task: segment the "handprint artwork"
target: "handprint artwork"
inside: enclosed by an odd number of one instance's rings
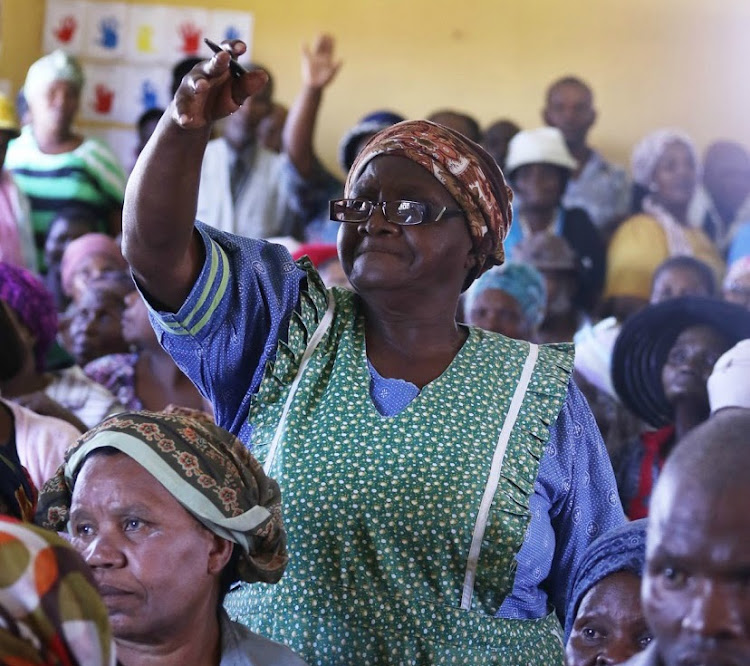
[[[104,84],[97,84],[95,87],[95,97],[92,107],[97,114],[110,114],[113,106],[115,91]]]
[[[141,104],[144,111],[159,106],[157,91],[152,81],[148,80],[142,81],[141,90]]]
[[[150,25],[140,25],[138,28],[136,40],[136,47],[139,52],[145,54],[155,52],[155,48],[153,43],[154,27]]]
[[[234,26],[230,25],[225,29],[223,40],[233,40],[240,39],[241,37],[239,30]]]
[[[99,23],[99,36],[97,43],[105,49],[114,49],[117,47],[119,40],[119,34],[118,30],[119,26],[117,19],[114,17],[103,17]]]
[[[59,25],[53,30],[54,35],[59,42],[68,44],[73,38],[78,27],[78,24],[74,16],[65,16],[60,19]]]
[[[202,35],[202,30],[196,26],[193,22],[190,21],[180,24],[178,31],[182,39],[181,50],[184,54],[188,55],[197,53],[200,47]]]

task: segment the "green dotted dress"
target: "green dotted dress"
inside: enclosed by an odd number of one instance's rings
[[[287,342],[280,343],[275,363],[268,367],[249,417],[254,426],[253,452],[281,485],[291,561],[280,584],[243,586],[226,598],[229,614],[255,631],[286,644],[312,664],[337,665],[392,664],[445,664],[562,665],[561,627],[553,613],[540,620],[501,619],[493,617],[514,584],[515,557],[530,519],[528,505],[549,431],[565,399],[573,359],[569,346],[541,346],[535,364],[527,363],[532,345],[471,328],[467,340],[449,367],[396,416],[382,417],[371,400],[363,321],[354,294],[335,289],[331,294],[333,319],[310,358],[311,342],[327,310],[326,293],[314,273],[309,273],[309,288],[302,293],[300,311],[293,314]],[[299,383],[285,418],[282,413],[296,376]],[[515,391],[525,367],[526,390]],[[512,429],[505,424],[509,410],[516,416]],[[499,441],[505,437],[504,455],[498,457]],[[496,488],[491,483],[494,461]]]

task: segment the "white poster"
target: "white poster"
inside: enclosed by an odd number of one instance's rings
[[[60,48],[72,54],[77,55],[83,51],[84,41],[84,25],[89,3],[84,0],[47,0],[45,20],[43,30],[43,49],[46,54]]]
[[[134,119],[126,117],[121,98],[127,82],[127,68],[119,66],[112,66],[84,64],[85,82],[81,97],[80,114],[82,119],[110,122],[132,123]]]
[[[128,25],[124,56],[126,61],[147,63],[152,62],[168,62],[174,59],[174,53],[170,54],[167,44],[168,32],[167,24],[169,12],[165,6],[129,5]]]
[[[209,12],[203,9],[195,8],[175,7],[168,10],[169,15],[167,22],[169,33],[166,43],[171,53],[171,60],[200,55],[204,52],[205,46],[203,42],[204,37],[211,37],[206,32],[209,22]]]
[[[120,92],[119,100],[122,105],[121,114],[125,122],[134,125],[142,113],[151,108],[166,108],[169,101],[169,95],[171,83],[171,68],[164,66],[141,67],[135,66],[127,66],[125,85]]]
[[[128,17],[128,5],[121,3],[95,3],[91,2],[87,7],[83,56],[99,59],[121,59],[125,52],[125,45]]]
[[[245,56],[240,60],[251,61],[252,47],[252,15],[247,12],[243,12],[223,11],[219,10],[211,12],[210,32],[207,36],[217,44],[224,40],[231,39],[240,39],[247,44],[247,51]]]

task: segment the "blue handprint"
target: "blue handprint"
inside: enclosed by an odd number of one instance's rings
[[[230,25],[226,28],[224,36],[224,40],[229,40],[240,39],[240,34],[239,30],[235,27]]]
[[[141,87],[141,99],[142,109],[147,110],[153,108],[158,107],[158,103],[157,92],[152,82],[148,80],[143,81]]]
[[[112,49],[116,48],[119,40],[118,29],[118,20],[114,17],[103,17],[99,24],[100,35],[98,43],[101,46],[107,49]]]

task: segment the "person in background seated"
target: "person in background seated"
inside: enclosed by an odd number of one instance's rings
[[[712,415],[723,409],[738,407],[750,410],[750,340],[745,339],[740,341],[720,357],[716,363],[707,383],[707,388],[711,413]]]
[[[513,262],[508,262],[499,267],[490,269],[474,282],[463,298],[466,324],[502,334],[515,339],[536,341],[539,326],[544,319],[546,306],[546,287],[544,278],[538,270],[531,265]]]
[[[679,255],[667,259],[658,266],[654,272],[649,303],[656,304],[670,299],[688,296],[716,297],[717,292],[715,275],[709,266],[700,260],[687,256]]]
[[[270,641],[229,620],[220,603],[231,585],[239,580],[259,585],[279,582],[288,561],[278,485],[235,437],[217,426],[183,415],[147,412],[127,412],[107,420],[81,437],[66,455],[65,463],[40,492],[37,523],[50,530],[68,529],[73,545],[89,566],[108,611],[120,663],[124,666],[197,664],[204,665],[305,666],[303,661],[282,645]]]
[[[596,120],[597,115],[594,106],[593,93],[589,85],[577,77],[567,76],[552,83],[547,90],[545,106],[542,113],[544,122],[562,132],[568,149],[576,161],[576,165],[568,181],[563,201],[563,207],[584,209],[605,240],[609,237],[618,223],[628,214],[630,206],[630,186],[625,170],[604,160],[603,156],[588,145],[588,134]]]
[[[571,585],[566,618],[566,666],[596,666],[620,664],[646,648],[651,641],[652,635],[646,624],[640,600],[641,580],[645,563],[646,519],[627,523],[600,536],[589,546],[579,566]]]
[[[86,375],[112,393],[124,407],[130,410],[143,410],[159,411],[171,404],[199,410],[205,409],[206,405],[200,393],[159,344],[158,340],[149,322],[147,307],[134,288],[124,299],[125,308],[122,313],[121,326],[123,340],[135,350],[128,353],[110,354],[93,360],[83,368]]]
[[[724,264],[710,239],[700,230],[688,226],[687,209],[695,191],[698,165],[697,156],[692,140],[679,130],[663,129],[647,135],[634,149],[632,157],[632,170],[635,184],[641,187],[643,198],[636,205],[639,212],[624,222],[617,230],[611,240],[608,248],[604,297],[607,310],[621,321],[648,302],[654,271],[666,258],[679,255],[693,256],[709,265],[719,281],[724,271]]]
[[[116,666],[115,647],[107,613],[89,569],[70,545],[55,533],[0,515],[0,616],[0,663],[17,665]]]
[[[124,259],[119,245],[115,240],[105,234],[89,233],[79,237],[68,244],[63,253],[60,270],[61,285],[64,294],[72,303],[77,303],[82,293],[95,281],[110,278],[127,271],[127,264]]]
[[[750,256],[740,258],[731,264],[724,279],[722,287],[722,298],[726,301],[736,304],[750,310]]]
[[[524,130],[515,135],[510,143],[505,169],[517,196],[514,208],[518,223],[512,226],[505,242],[509,258],[516,259],[514,252],[516,246],[522,239],[537,235],[553,235],[563,237],[577,255],[580,274],[579,291],[576,295],[576,305],[589,313],[596,306],[604,279],[605,269],[605,247],[599,232],[583,208],[566,209],[563,204],[563,197],[569,177],[576,167],[576,161],[568,151],[561,132],[554,127],[544,127],[533,130]]]
[[[504,169],[510,140],[522,129],[514,122],[506,119],[502,119],[493,123],[483,131],[480,143],[483,147],[495,160],[500,168]]]
[[[5,169],[5,160],[9,143],[20,135],[20,131],[11,102],[6,96],[0,94],[0,261],[36,270],[37,262],[31,222],[29,201],[19,188],[9,170]]]
[[[107,416],[122,410],[122,406],[109,391],[86,377],[77,365],[49,371],[47,363],[57,332],[57,316],[51,296],[39,279],[25,270],[0,263],[0,301],[6,308],[21,341],[21,367],[11,380],[0,382],[3,395],[40,413],[65,419],[81,430],[91,427]]]
[[[646,561],[641,594],[643,609],[654,639],[647,649],[627,662],[627,666],[683,666],[687,664],[742,666],[750,663],[750,609],[747,592],[747,573],[750,568],[750,513],[747,509],[750,502],[750,449],[748,443],[750,412],[744,409],[725,409],[693,430],[668,459],[654,492],[647,530]]]
[[[531,265],[544,276],[546,295],[546,306],[544,312],[544,318],[538,328],[537,340],[541,342],[570,342],[584,321],[584,315],[576,304],[576,296],[580,291],[580,263],[576,254],[563,237],[546,234],[536,234],[523,239],[516,247],[514,253],[514,261]]]
[[[137,141],[134,151],[134,160],[136,160],[144,148],[164,112],[164,109],[154,107],[143,112],[136,121]]]
[[[477,143],[481,142],[482,134],[478,120],[466,113],[454,110],[445,109],[434,112],[427,116],[427,120],[439,124],[455,131],[472,141]]]
[[[274,102],[271,107],[270,113],[261,120],[258,125],[257,132],[259,142],[267,149],[275,153],[281,153],[283,149],[282,135],[288,114],[288,108],[282,104]]]
[[[7,155],[7,166],[15,175],[18,185],[30,200],[35,241],[40,260],[47,232],[57,210],[69,204],[75,203],[88,207],[96,217],[104,222],[103,230],[114,236],[120,233],[122,204],[126,179],[123,169],[110,149],[97,139],[87,138],[75,132],[73,126],[79,106],[84,79],[80,64],[71,56],[59,50],[38,59],[29,69],[24,86],[24,92],[29,105],[31,123],[22,129],[21,136],[10,144]]]
[[[55,300],[58,312],[63,312],[70,302],[63,290],[61,272],[64,253],[69,244],[82,236],[94,233],[100,226],[100,222],[87,208],[76,205],[66,207],[58,212],[49,229],[44,248],[44,255],[47,272],[45,278],[45,284]],[[88,260],[88,257],[76,257],[76,262]]]
[[[620,496],[626,513],[632,520],[648,516],[652,489],[668,456],[676,449],[689,431],[709,417],[710,411],[707,389],[707,381],[719,357],[740,340],[750,337],[750,312],[737,306],[712,299],[696,297],[683,297],[648,306],[625,322],[614,347],[612,369],[614,387],[624,404],[655,430],[645,432],[622,448],[613,462]]]

